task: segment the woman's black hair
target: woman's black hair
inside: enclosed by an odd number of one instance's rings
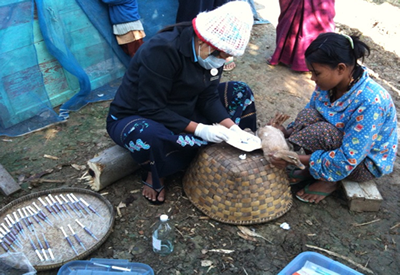
[[[185,27],[192,26],[192,22],[190,21],[186,21],[182,22],[166,26],[157,32],[157,33],[168,32],[166,31],[171,31],[175,28],[173,27]]]
[[[370,47],[360,40],[358,36],[354,35],[350,36],[338,34],[338,33],[329,32],[327,33],[322,33],[310,44],[305,53],[306,62],[310,64],[314,63],[325,64],[335,69],[339,63],[343,63],[349,66],[357,65],[357,60],[361,58],[363,59],[370,54]]]

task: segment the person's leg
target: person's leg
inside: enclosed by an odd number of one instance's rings
[[[342,142],[343,133],[331,124],[325,121],[315,109],[304,109],[298,115],[292,127],[294,130],[288,140],[291,143],[296,147],[301,147],[309,154],[318,150],[330,151],[339,148]],[[306,186],[306,187],[296,193],[296,197],[305,201],[318,203],[327,196],[337,189],[339,183],[319,180]],[[309,169],[303,170],[293,171],[292,178],[310,178]]]
[[[143,39],[141,39],[125,44],[121,44],[120,46],[125,53],[131,57],[133,57],[139,48],[144,42],[143,43]]]
[[[333,192],[338,188],[338,182],[320,181],[316,181],[316,182],[307,186],[296,194],[297,198],[298,198],[307,202],[319,203],[322,200],[327,196]],[[371,172],[368,169],[364,162],[360,163],[346,179],[359,182],[364,182],[375,178]]]
[[[329,123],[314,109],[304,109],[300,111],[292,125],[290,125],[290,129],[294,129],[287,141],[294,146],[295,152],[303,148],[307,155],[317,150],[332,150],[341,146],[342,137],[342,133]],[[303,170],[295,169],[288,169],[289,173],[288,173],[291,183],[295,184],[300,181],[312,178],[308,168]],[[326,135],[323,133],[329,133]]]
[[[107,130],[111,138],[119,145],[129,150],[132,157],[147,173],[143,178],[144,183],[143,194],[145,197],[153,201],[163,201],[165,198],[165,191],[163,188],[164,184],[163,179],[167,176],[179,171],[187,167],[195,155],[198,149],[207,143],[190,134],[175,135],[163,125],[154,121],[137,116],[133,116],[115,121],[110,118],[108,119]]]
[[[232,120],[242,129],[250,128],[254,132],[256,131],[257,127],[256,110],[254,102],[254,95],[251,89],[246,83],[242,82],[234,81],[229,82],[221,83],[218,88],[220,95],[221,100]]]

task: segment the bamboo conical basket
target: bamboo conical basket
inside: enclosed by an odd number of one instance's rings
[[[262,150],[257,150],[246,154],[246,158],[242,160],[239,156],[245,153],[225,143],[209,145],[201,150],[188,169],[183,179],[183,185],[184,191],[189,199],[198,209],[211,218],[224,223],[241,225],[263,223],[280,217],[288,211],[292,205],[292,198],[288,178],[284,170],[273,167],[265,160]]]

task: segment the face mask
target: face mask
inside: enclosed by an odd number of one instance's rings
[[[222,67],[225,63],[225,59],[221,59],[216,57],[212,55],[209,55],[206,59],[202,59],[200,55],[200,45],[199,47],[197,56],[199,65],[208,70],[210,70],[214,68],[218,68]],[[210,51],[210,45],[209,47],[209,53]]]

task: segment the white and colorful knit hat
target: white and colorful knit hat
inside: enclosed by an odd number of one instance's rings
[[[253,14],[250,5],[245,1],[231,1],[212,11],[199,13],[196,18],[193,19],[192,23],[196,34],[200,39],[213,47],[230,55],[235,56],[243,55],[250,38],[251,31],[253,24]]]

